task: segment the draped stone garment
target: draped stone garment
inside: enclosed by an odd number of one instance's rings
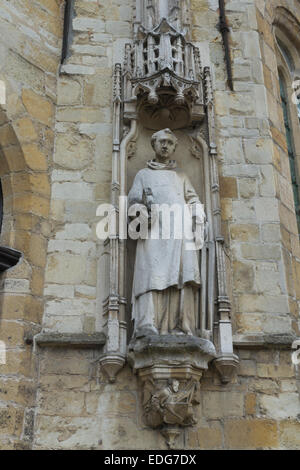
[[[195,287],[200,286],[200,278],[198,254],[193,239],[187,238],[186,233],[192,234],[192,212],[185,223],[189,224],[189,228],[182,229],[183,237],[179,239],[174,238],[174,224],[170,226],[170,239],[138,239],[136,253],[132,294],[133,318],[139,327],[162,324],[176,325],[174,320],[167,319],[168,314],[155,312],[158,299],[154,298],[152,294],[145,297],[144,294],[154,291],[163,291],[171,287],[181,289],[188,284]],[[198,204],[200,208],[200,218],[204,224],[205,215],[197,194],[185,173],[176,167],[176,162],[170,162],[166,165],[150,161],[147,168],[140,170],[137,174],[128,196],[128,203],[129,207],[135,204],[145,204],[145,194],[151,189],[153,204],[166,204],[170,206],[177,204],[184,210],[184,206]],[[158,216],[154,218],[154,224],[159,226],[155,228],[161,231],[162,218]],[[172,315],[180,318],[180,299]],[[175,303],[167,301],[168,305]],[[188,302],[181,302],[183,306]],[[162,318],[158,321],[158,314]]]
[[[135,331],[144,329],[151,330],[156,329],[159,334],[164,335],[174,332],[182,332],[186,334],[196,334],[198,313],[198,309],[197,288],[187,284],[180,290],[176,287],[170,287],[161,291],[158,290],[145,293],[136,298],[133,303],[133,311],[132,315],[135,320]]]

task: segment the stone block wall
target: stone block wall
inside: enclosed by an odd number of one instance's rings
[[[232,289],[235,331],[240,334],[271,334],[295,331],[299,334],[299,298],[297,277],[299,268],[299,239],[294,208],[289,164],[280,98],[274,36],[272,26],[279,8],[286,8],[299,20],[299,5],[295,2],[256,2],[250,1],[228,2],[226,6],[228,22],[230,27],[230,42],[234,89],[234,94],[226,86],[227,78],[221,37],[216,28],[218,20],[218,2],[195,2],[193,12],[193,40],[198,42],[205,66],[208,59],[213,63],[218,141],[218,149],[220,157],[220,183],[223,226],[223,231],[230,254]]]
[[[5,99],[1,105],[0,142],[1,148],[0,171],[4,200],[4,217],[0,244],[22,251],[24,257],[15,268],[1,275],[0,290],[0,340],[6,344],[6,364],[0,365],[0,448],[27,448],[32,438],[36,383],[36,359],[31,346],[26,344],[24,336],[31,336],[41,328],[44,301],[43,292],[48,240],[51,236],[52,226],[49,218],[51,189],[49,173],[53,157],[57,74],[60,61],[62,36],[63,2],[59,0],[16,1],[0,2],[0,79],[5,91]]]
[[[7,365],[0,365],[0,448],[66,449],[165,449],[165,443],[160,433],[145,427],[142,417],[140,388],[128,365],[119,373],[116,384],[110,384],[99,368],[100,351],[96,349],[41,348],[24,343],[24,337],[39,331],[92,334],[99,331],[100,274],[97,269],[101,246],[95,232],[97,205],[110,199],[112,138],[112,83],[113,63],[122,62],[125,43],[132,40],[133,0],[76,0],[70,54],[60,67],[64,2],[57,0],[9,1],[0,0],[0,26],[11,42],[0,45],[1,66],[0,77],[7,84],[7,103],[1,109],[1,178],[4,195],[4,222],[1,243],[23,251],[24,257],[18,266],[1,277],[0,339],[8,344]],[[290,342],[277,348],[272,335],[299,333],[299,249],[279,92],[272,24],[278,7],[288,8],[299,22],[300,8],[297,1],[246,0],[226,3],[230,33],[235,93],[227,89],[223,45],[218,27],[218,0],[192,0],[192,39],[200,48],[203,66],[210,65],[213,73],[223,226],[231,280],[232,318],[235,336],[235,351],[240,357],[239,373],[232,384],[222,385],[213,367],[203,377],[197,427],[184,431],[178,446],[186,449],[283,448],[300,448],[300,427],[299,384],[291,358]],[[250,335],[254,340],[251,346],[242,343]],[[268,348],[257,341],[268,336]]]
[[[143,411],[141,405],[141,389],[131,369],[127,366],[119,373],[116,384],[110,384],[106,376],[100,373],[97,364],[97,354],[90,352],[75,352],[71,350],[52,350],[42,351],[40,357],[40,386],[36,404],[37,412],[33,449],[166,449],[165,441],[159,431],[147,428],[143,421]],[[201,387],[201,402],[197,410],[198,425],[185,429],[178,441],[178,449],[300,449],[299,398],[299,383],[295,379],[295,369],[291,362],[291,354],[289,350],[268,349],[252,350],[239,349],[238,353],[241,360],[237,378],[232,384],[225,386],[221,384],[215,371],[211,370],[204,374]]]
[[[112,72],[114,62],[121,61],[124,45],[131,39],[132,11],[131,1],[117,1],[110,2],[86,1],[75,1],[73,24],[73,37],[69,57],[63,65],[58,81],[56,120],[55,130],[56,134],[51,181],[52,188],[51,215],[54,225],[54,235],[49,244],[47,264],[45,276],[45,294],[46,304],[44,322],[44,328],[54,331],[93,333],[97,327],[96,323],[99,319],[96,309],[97,289],[97,260],[100,248],[96,235],[96,208],[102,202],[110,202],[112,138]]]
[[[233,296],[234,320],[237,334],[264,334],[290,332],[293,327],[298,335],[298,308],[290,304],[296,300],[295,286],[291,287],[291,278],[290,274],[292,251],[290,244],[289,252],[283,241],[282,231],[288,226],[289,234],[295,241],[295,246],[299,246],[286,145],[286,141],[279,94],[277,65],[273,42],[273,50],[265,41],[273,37],[270,24],[277,6],[271,2],[235,2],[227,5],[229,22],[232,26],[231,39],[234,83],[235,94],[222,89],[217,83],[217,127],[219,131],[219,147],[222,160],[221,169],[221,193],[223,197],[223,208],[224,229],[231,252],[231,263],[233,283]],[[276,87],[271,87],[266,79],[264,71],[271,67]],[[282,167],[286,169],[283,177],[279,171],[275,159],[281,151]],[[280,180],[285,188],[284,197],[277,188]],[[265,23],[269,20],[268,35],[263,28],[262,19]],[[272,5],[275,11],[268,12]],[[220,79],[224,84],[224,75]]]
[[[286,290],[288,295],[289,309],[291,314],[292,326],[297,335],[299,335],[299,273],[300,265],[299,236],[294,208],[294,200],[291,185],[291,174],[287,152],[286,137],[280,95],[276,57],[276,48],[274,34],[274,24],[280,24],[293,31],[292,24],[297,25],[297,38],[299,34],[300,11],[297,2],[289,1],[275,2],[258,5],[257,12],[257,18],[264,71],[264,81],[266,92],[271,134],[273,143],[273,149],[272,164],[275,183],[274,187],[279,210],[281,248],[286,280]],[[293,138],[295,142],[295,152],[297,156],[299,172],[299,164],[300,140],[299,133],[294,132]],[[287,99],[291,100],[292,90],[288,90],[290,95]],[[290,106],[294,105],[290,102]]]

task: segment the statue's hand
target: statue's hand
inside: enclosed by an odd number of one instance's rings
[[[196,223],[205,223],[206,221],[206,215],[204,211],[203,206],[200,202],[196,202],[196,203],[191,204],[191,212],[193,220]]]
[[[206,216],[204,211],[203,206],[200,202],[192,205],[192,213],[193,227],[194,239],[196,250],[201,250],[207,237],[208,227]]]
[[[208,233],[208,224],[206,220],[202,222],[199,222],[196,217],[193,217],[193,225],[194,241],[196,249],[197,250],[201,250],[203,247],[204,243],[207,239]]]
[[[207,220],[205,221],[204,230],[204,241],[208,241],[209,229],[209,225]]]
[[[153,199],[150,204],[149,204],[147,208],[148,210],[149,220],[148,218],[148,223],[149,229],[152,225],[153,226],[157,219],[158,215],[158,211],[156,205],[155,206]]]

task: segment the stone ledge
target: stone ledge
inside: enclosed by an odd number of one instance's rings
[[[95,73],[95,68],[90,66],[73,64],[64,64],[60,66],[59,74],[62,75],[94,75]]]
[[[149,335],[136,339],[131,342],[130,346],[135,348],[133,349],[139,351],[144,350],[150,348],[154,348],[157,350],[165,350],[182,351],[182,348],[188,350],[197,351],[200,349],[204,352],[211,354],[215,354],[215,350],[213,344],[209,340],[193,336],[183,335]]]
[[[128,358],[130,364],[135,370],[159,366],[178,367],[190,365],[192,368],[207,369],[208,363],[216,357],[216,351],[214,346],[209,340],[191,336],[181,335],[183,336],[163,335],[150,335],[133,340],[129,345]]]
[[[75,334],[61,333],[40,333],[34,336],[34,341],[38,346],[43,347],[54,347],[77,348],[81,349],[96,348],[101,348],[105,345],[106,339],[105,334],[103,333],[88,334],[82,333]]]
[[[233,335],[233,347],[240,349],[273,349],[271,348],[280,349],[291,349],[291,346],[294,340],[297,339],[296,335],[291,334],[287,334],[253,335]]]

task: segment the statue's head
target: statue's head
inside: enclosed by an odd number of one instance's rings
[[[176,394],[178,392],[180,383],[179,382],[178,380],[174,379],[172,385],[173,390]]]
[[[156,156],[163,160],[168,160],[175,151],[177,146],[177,139],[173,132],[167,128],[157,132],[152,135],[151,140],[151,144],[156,154]]]
[[[180,383],[179,382],[177,379],[168,379],[168,383],[167,381],[169,387],[173,390],[173,392],[177,393],[179,390]]]

